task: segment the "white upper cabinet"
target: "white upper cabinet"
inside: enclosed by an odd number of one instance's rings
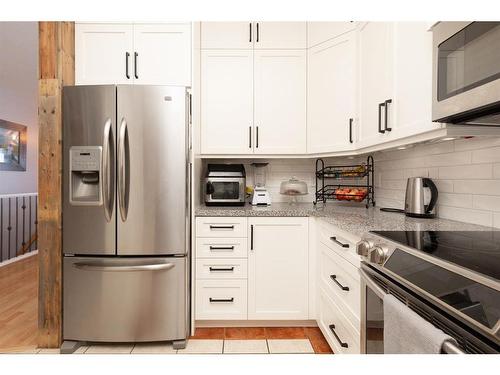
[[[307,46],[312,47],[317,45],[330,39],[340,36],[340,35],[356,29],[357,23],[352,21],[350,22],[307,22]]]
[[[77,85],[86,84],[125,84],[133,82],[133,27],[129,24],[77,24],[75,26],[75,82]]]
[[[307,46],[307,22],[255,22],[253,27],[254,35],[254,49],[305,49]]]
[[[205,154],[247,154],[253,152],[253,50],[203,50],[201,54],[201,152]]]
[[[439,128],[440,124],[432,122],[432,102],[431,98],[432,86],[432,34],[429,30],[429,24],[425,22],[395,22],[394,27],[394,95],[395,99],[393,129],[390,133],[391,138],[399,138],[412,135]]]
[[[134,67],[135,83],[140,84],[163,84],[189,86],[191,85],[191,24],[134,24]]]
[[[76,23],[75,28],[75,78],[76,84],[132,84],[180,85],[191,86],[191,24],[126,24]]]
[[[201,49],[253,49],[253,38],[254,31],[252,22],[201,22]]]
[[[306,152],[306,50],[261,50],[254,53],[254,99],[255,153],[262,154],[301,154]]]
[[[393,23],[387,22],[369,22],[362,26],[359,35],[359,81],[360,127],[359,142],[362,147],[373,145],[387,140],[382,137],[391,130],[393,124],[392,107],[394,105],[393,76]],[[385,114],[387,109],[387,117]]]
[[[308,134],[308,153],[318,153],[349,150],[354,148],[358,125],[356,114],[356,38],[356,32],[349,32],[337,37],[308,50],[307,124]]]
[[[250,238],[249,242],[248,263],[248,320],[267,319],[308,319],[308,218],[261,217],[248,219]]]

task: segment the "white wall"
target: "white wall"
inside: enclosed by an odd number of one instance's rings
[[[38,128],[37,120],[38,82],[38,22],[0,22],[0,118],[28,126],[27,143],[27,163],[25,172],[0,171],[0,194],[37,192]]]

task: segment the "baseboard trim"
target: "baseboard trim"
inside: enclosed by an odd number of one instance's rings
[[[226,327],[317,327],[317,322],[314,320],[196,320],[194,325],[198,328]]]
[[[32,251],[19,256],[17,256],[8,260],[1,262],[0,263],[0,268],[16,262],[19,261],[23,260],[32,256],[38,254],[38,250],[34,250]]]

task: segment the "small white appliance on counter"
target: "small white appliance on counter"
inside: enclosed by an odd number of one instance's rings
[[[252,200],[251,204],[255,206],[267,206],[271,205],[271,199],[270,194],[265,186],[266,184],[266,170],[268,163],[251,163],[254,168],[254,191],[252,196]]]

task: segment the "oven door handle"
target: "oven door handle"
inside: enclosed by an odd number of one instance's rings
[[[377,296],[378,297],[383,300],[384,297],[387,293],[371,279],[370,275],[367,272],[360,268],[359,271],[361,277],[365,283]]]
[[[387,293],[371,279],[370,275],[367,272],[360,268],[359,271],[360,275],[364,282],[382,301],[384,297]],[[456,344],[451,341],[445,341],[442,346],[442,352],[449,354],[465,354],[463,350],[459,348]]]

